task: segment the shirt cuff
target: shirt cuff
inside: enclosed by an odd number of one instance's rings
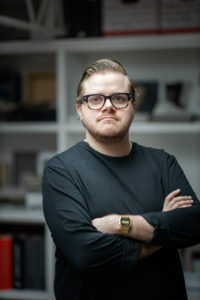
[[[142,218],[143,216],[148,223],[149,223],[155,228],[153,236],[150,240],[147,241],[148,244],[162,246],[166,246],[168,242],[169,232],[169,227],[167,218],[164,212],[154,212],[152,213],[148,213],[142,214]]]

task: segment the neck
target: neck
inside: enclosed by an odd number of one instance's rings
[[[132,148],[132,144],[129,140],[128,134],[121,140],[117,142],[113,143],[114,142],[108,143],[109,142],[106,143],[100,142],[94,139],[90,134],[86,133],[86,137],[85,142],[86,142],[95,150],[105,155],[111,156],[114,157],[120,157],[125,156],[129,154]]]

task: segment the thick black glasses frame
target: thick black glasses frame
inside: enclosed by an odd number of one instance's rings
[[[107,99],[109,99],[113,107],[117,109],[122,109],[127,107],[129,102],[129,101],[133,101],[132,98],[131,94],[129,93],[116,93],[106,96],[102,94],[92,94],[84,95],[81,101],[82,103],[86,102],[88,104],[88,108],[92,110],[98,110],[103,108]],[[112,96],[117,95],[122,95],[120,94],[125,95],[128,97],[128,101],[126,106],[121,108],[116,107],[113,103],[112,100]],[[104,101],[101,107],[100,107],[96,109],[90,108],[88,101],[88,98],[91,96],[102,96],[104,97]]]

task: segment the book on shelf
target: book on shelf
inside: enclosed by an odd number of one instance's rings
[[[14,238],[13,243],[13,287],[17,289],[23,289],[44,290],[45,288],[44,255],[44,238],[39,235],[32,235],[32,236],[21,234]]]
[[[34,151],[26,152],[28,151],[18,151],[13,154],[14,159],[14,173],[15,177],[14,180],[14,184],[23,186],[26,179],[26,178],[30,178],[30,177],[35,175],[36,173],[36,159],[37,153]]]
[[[24,263],[23,265],[24,249],[23,244],[26,238],[24,234],[21,234],[21,235],[13,237],[13,288],[19,289],[23,289],[24,287]]]
[[[145,121],[149,121],[150,116],[154,108],[158,101],[158,91],[159,85],[158,81],[154,80],[135,80],[133,81],[135,90],[136,106],[135,121],[140,121],[138,122]]]
[[[157,19],[156,0],[148,1],[150,0],[136,1],[132,1],[110,0],[103,0],[103,12],[102,35],[106,36],[119,35],[147,34],[156,33],[157,29]]]
[[[42,179],[43,170],[46,163],[56,152],[50,151],[17,151],[12,153],[12,157],[7,157],[2,155],[0,162],[0,205],[19,206],[25,206],[28,208],[37,208],[41,209],[42,205],[41,185]]]
[[[14,233],[7,235],[1,234],[0,237],[0,290],[22,289],[37,290],[45,290],[45,273],[44,250],[44,237],[39,234]]]
[[[159,17],[158,28],[160,33],[171,33],[192,32],[200,32],[200,0],[187,0],[183,1],[177,0],[158,0],[158,19]]]
[[[13,70],[1,70],[0,81],[0,121],[14,122],[47,121],[56,121],[56,77],[55,72],[45,71],[44,70],[35,72],[29,71],[24,76],[17,71]]]
[[[3,70],[1,67],[0,72],[0,101],[5,103],[8,105],[11,103],[17,103],[20,101],[21,95],[21,78],[19,74],[20,73],[15,70],[7,69],[4,68]]]
[[[56,108],[55,103],[45,103],[43,104],[31,105],[27,104],[21,105],[12,117],[10,121],[23,122],[52,122],[56,121]]]
[[[169,33],[196,32],[200,32],[200,0],[194,0],[185,1],[175,0],[103,0],[102,35],[106,36],[121,35],[155,34],[156,33],[162,34]]]
[[[136,92],[136,111],[142,113],[148,113],[150,114],[153,110],[158,100],[158,91],[159,83],[156,81],[147,80],[145,81],[134,81],[134,85]]]
[[[6,121],[9,115],[13,113],[18,106],[20,102],[21,98],[21,93],[22,89],[21,82],[21,78],[20,73],[15,70],[7,69],[3,68],[5,69],[0,69],[0,121]]]
[[[17,113],[19,121],[56,121],[56,76],[55,72],[45,71],[41,71],[33,72],[29,71],[25,76],[23,90],[24,88],[24,97],[23,102],[19,108]]]
[[[35,235],[26,239],[24,246],[24,262],[23,260],[25,277],[24,283],[24,287],[25,289],[29,289],[44,290],[45,288],[44,261],[44,238],[43,238],[39,236]]]
[[[5,162],[0,162],[0,188],[3,187],[8,186],[9,182],[9,165]]]
[[[37,105],[53,103],[56,101],[56,77],[55,72],[37,71],[39,72],[27,72],[26,77],[25,75],[24,95],[25,93],[24,99],[25,97],[24,101],[26,104],[33,105]]]
[[[13,258],[12,253],[13,241],[11,236],[9,235],[5,235],[1,234],[0,237],[0,290],[8,290],[12,289],[12,270],[13,272],[12,265]]]

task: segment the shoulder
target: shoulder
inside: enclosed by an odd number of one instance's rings
[[[152,147],[144,146],[139,144],[135,144],[136,152],[137,154],[138,152],[139,157],[144,158],[148,160],[153,160],[158,163],[162,165],[165,164],[169,164],[176,161],[176,158],[171,154],[166,151],[167,150]]]
[[[140,153],[141,154],[149,156],[153,156],[160,157],[164,156],[169,155],[164,149],[155,148],[147,146],[142,145],[135,143],[135,145],[136,151]]]
[[[43,186],[46,181],[51,182],[49,181],[56,182],[59,186],[63,183],[63,187],[65,185],[67,181],[73,183],[76,181],[76,175],[77,171],[79,168],[79,159],[77,159],[78,156],[80,151],[81,145],[81,141],[74,146],[64,151],[53,156],[46,164],[43,173]],[[62,181],[65,180],[65,183]]]
[[[84,142],[79,142],[79,143],[62,152],[57,154],[54,156],[47,162],[46,167],[61,167],[65,168],[73,163],[75,163],[77,162],[77,158],[80,157],[80,154],[82,150],[82,143]]]

